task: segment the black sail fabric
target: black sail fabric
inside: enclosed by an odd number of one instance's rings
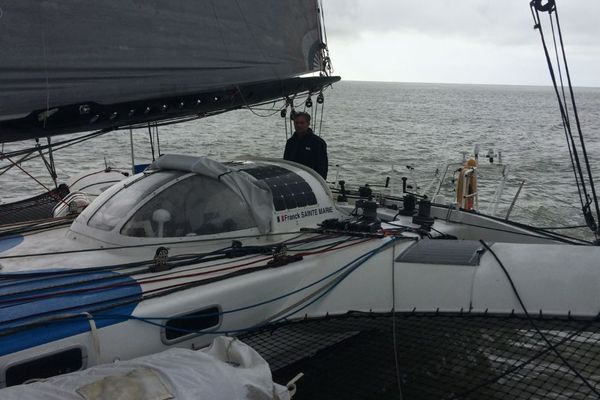
[[[143,0],[104,1],[100,0],[18,0],[0,5],[0,122],[22,118],[35,111],[37,120],[50,119],[60,106],[78,105],[80,113],[87,113],[87,104],[112,104],[151,99],[172,98],[250,83],[276,81],[319,70],[321,58],[321,31],[317,0]]]

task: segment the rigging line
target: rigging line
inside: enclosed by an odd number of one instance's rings
[[[600,218],[600,208],[597,197],[591,169],[587,152],[584,142],[581,126],[576,105],[572,83],[566,58],[566,54],[562,37],[562,32],[560,26],[558,14],[556,7],[554,9],[558,33],[562,51],[563,59],[571,100],[573,111],[575,118],[583,155],[585,161],[589,182],[591,189],[596,210],[596,214],[597,218]]]
[[[0,176],[12,169],[17,164],[21,165],[20,164],[24,162],[29,160],[31,158],[27,158],[31,155],[37,150],[33,149],[32,151],[24,155],[18,160],[14,164],[10,164],[10,162],[8,166],[2,168],[0,172]],[[4,152],[0,152],[0,160],[4,160],[3,154],[5,154]],[[39,155],[34,155],[31,159],[39,157]]]
[[[247,273],[262,270],[269,267],[263,266],[258,266],[230,273],[210,279],[155,289],[145,292],[141,298],[136,295],[125,296],[120,298],[125,298],[136,297],[132,300],[110,304],[87,312],[99,312],[112,309],[132,303],[139,303],[143,301],[155,298],[163,297],[170,294],[189,289],[211,282],[237,276],[241,273]],[[363,262],[383,249],[396,240],[392,240],[377,248],[360,256],[337,270],[310,284],[272,299],[231,310],[219,312],[219,315],[241,311],[267,304],[292,295],[315,285],[333,276],[351,266],[356,262],[366,257],[362,262],[354,267],[353,270],[359,267]],[[50,322],[64,322],[65,319],[72,319],[79,315],[50,315],[47,319],[40,321],[35,321],[28,324],[15,327],[4,330],[0,330],[0,336],[34,328],[37,326],[46,324]],[[97,315],[95,319],[110,319],[119,318],[125,320],[132,319],[160,326],[162,326],[149,321],[150,318],[161,319],[167,319],[172,317],[151,317],[146,320],[140,317],[135,317],[131,315]],[[107,303],[106,301],[93,303],[88,305]],[[342,281],[338,281],[331,289]],[[237,332],[233,330],[227,332],[232,333]],[[246,331],[244,329],[236,331]]]
[[[596,396],[600,397],[600,392],[574,367],[567,361],[552,342],[547,337],[534,322],[529,313],[512,279],[508,271],[497,255],[484,240],[480,240],[480,242],[493,257],[501,268],[507,279],[528,321],[534,329],[542,338],[554,353],[576,376],[580,378],[583,382]]]
[[[564,88],[564,84],[563,80],[561,64],[558,52],[558,46],[556,40],[556,36],[553,19],[552,18],[552,14],[549,14],[549,19],[551,27],[552,36],[556,62],[560,83],[562,98],[563,103],[567,112],[566,116],[567,120],[567,123],[571,124],[570,123],[568,104],[566,100],[566,96]],[[556,12],[555,15],[556,17]]]
[[[148,247],[166,246],[180,244],[208,243],[218,241],[239,239],[252,238],[256,238],[256,234],[250,235],[234,236],[225,239],[223,238],[217,238],[197,239],[183,242],[179,241],[168,241],[159,243],[141,244],[133,245],[83,249],[36,253],[28,254],[5,255],[7,256],[0,255],[0,260],[5,259],[16,259],[28,257],[36,257],[53,255],[72,254],[83,253],[97,251],[105,251],[125,249]],[[261,236],[272,237],[292,235],[296,235],[305,232],[295,231],[290,231],[288,232],[283,232],[262,234]]]
[[[177,270],[171,270],[164,273],[151,273],[147,268],[153,264],[151,261],[147,262],[135,263],[137,265],[127,265],[126,267],[114,268],[102,267],[79,270],[73,273],[67,273],[59,274],[51,272],[46,274],[42,273],[17,274],[16,280],[11,277],[14,282],[10,283],[3,282],[2,288],[17,287],[26,283],[36,282],[37,283],[51,283],[43,287],[35,287],[29,290],[23,290],[19,292],[0,294],[0,298],[20,294],[31,293],[79,285],[92,282],[88,278],[92,275],[96,275],[103,272],[114,272],[125,269],[132,270],[114,275],[97,278],[93,282],[104,281],[104,282],[120,280],[126,277],[135,279],[135,276],[152,274],[152,278],[160,278],[190,272],[203,270],[218,267],[236,262],[249,260],[257,257],[257,254],[251,254],[247,256],[238,257],[234,260],[229,260],[222,262],[218,262],[208,265],[197,265],[197,264],[220,260],[216,258],[193,260],[187,260],[187,264],[181,262],[176,266]],[[85,279],[84,280],[70,281],[63,283],[52,284],[57,279],[65,279],[67,278]],[[196,265],[189,268],[185,268],[189,264]],[[208,252],[206,256],[212,255]]]
[[[182,274],[178,271],[174,271],[171,275],[174,276],[160,277],[154,277],[154,276],[141,279],[134,282],[124,282],[120,284],[107,285],[103,287],[94,288],[94,292],[100,289],[111,289],[117,287],[140,285],[152,283],[158,283],[170,280],[176,280],[186,278],[192,278],[210,274],[214,274],[232,270],[233,269],[242,268],[257,263],[266,261],[273,258],[273,254],[268,256],[256,259],[257,260],[250,260],[244,263],[232,265],[225,267],[208,271],[204,271],[187,274]],[[371,239],[367,239],[359,242],[347,244],[345,245],[314,252],[300,253],[303,256],[323,254],[324,253],[345,248],[354,245],[360,244]],[[164,288],[157,288],[158,292]],[[63,295],[59,291],[58,295]],[[204,280],[200,280],[196,282],[201,282]],[[177,285],[171,285],[176,287]],[[83,292],[87,292],[84,289]]]
[[[130,277],[134,277],[135,275],[148,274],[147,266],[152,264],[152,260],[132,263],[114,269],[115,266],[106,266],[73,270],[54,271],[46,274],[42,273],[34,273],[11,275],[10,280],[21,279],[15,282],[1,287],[16,286],[22,284],[22,279],[27,278],[30,282],[34,277],[36,282],[51,281],[59,277],[75,277],[79,276],[83,278],[90,275],[107,270],[112,272],[118,269],[132,269],[139,266],[146,266],[139,270],[121,274],[117,276],[100,278],[105,281],[120,279],[125,276]],[[172,268],[179,268],[182,266],[204,262],[217,261],[217,258],[205,259],[210,256],[226,256],[226,251],[232,248],[227,247],[222,249],[192,257],[189,254],[186,259],[172,266]],[[233,261],[230,260],[225,262],[199,266],[186,269],[172,270],[162,274],[154,274],[150,277],[154,279],[196,270],[202,270],[232,263]],[[74,286],[81,283],[89,282],[89,280],[84,281],[74,281],[42,288],[34,288],[28,292],[35,292],[41,290],[54,289],[62,287]],[[343,244],[354,239],[353,237],[335,242],[333,245]],[[257,256],[257,254],[252,254],[241,259],[248,260]],[[27,292],[3,294],[0,298],[12,294],[22,294]],[[172,260],[181,260],[182,256],[175,256]],[[323,253],[325,251],[321,251],[309,254]],[[325,237],[320,240],[328,239]],[[208,272],[215,272],[216,270]]]
[[[552,14],[549,14],[549,20],[550,22],[554,47],[556,60],[560,81],[562,96],[562,101],[566,111],[565,120],[563,120],[563,128],[568,149],[572,168],[578,192],[580,203],[583,207],[584,201],[582,197],[582,192],[579,180],[580,178],[577,174],[571,141],[569,141],[569,133],[566,128],[567,124],[570,127],[569,111],[567,105],[566,97],[564,89],[564,85],[560,60],[558,52],[558,46],[556,40],[556,35],[552,18]]]
[[[392,284],[392,335],[394,354],[394,359],[396,375],[396,382],[399,393],[400,400],[403,400],[402,389],[400,371],[398,353],[398,348],[396,330],[396,311],[395,306],[396,302],[395,283],[395,269],[396,271],[395,262],[396,258],[395,251],[395,245],[392,248],[392,278],[391,276]]]
[[[570,229],[585,228],[588,226],[586,225],[573,225],[571,226],[559,226],[551,227],[553,226],[547,227],[535,227],[535,229],[546,230],[553,230]]]
[[[221,278],[226,275],[221,273],[228,271],[231,273],[242,272],[248,269],[258,268],[256,267],[247,267],[253,264],[265,261],[273,257],[267,257],[211,271],[203,271],[190,274],[184,274],[176,276],[165,277],[158,279],[142,279],[138,280],[109,283],[94,287],[67,289],[50,293],[32,294],[27,297],[19,298],[12,298],[0,301],[0,304],[13,306],[22,303],[29,303],[47,299],[51,299],[68,296],[95,293],[106,293],[111,291],[129,287],[140,287],[145,284],[160,283],[168,281],[176,281],[180,279],[200,277],[209,274],[220,274],[212,277],[196,279],[143,291],[141,295],[146,295],[152,293],[160,293],[172,289],[177,289],[184,290],[190,285],[201,285],[210,283],[212,279]],[[140,294],[136,292],[135,296],[140,300]],[[109,300],[103,299],[97,303],[102,303]]]
[[[364,243],[368,241],[373,240],[372,238],[363,238],[365,239],[360,239],[354,242],[348,243],[344,245],[337,246],[338,243],[335,243],[333,246],[327,247],[321,250],[315,251],[311,251],[303,253],[299,253],[298,255],[303,256],[317,255],[325,253],[336,250],[338,250],[356,245]]]
[[[330,233],[322,233],[303,239],[296,240],[296,238],[291,238],[284,243],[289,246],[307,244],[324,240],[335,238],[341,236],[346,236],[344,235],[337,235]],[[305,232],[306,235],[313,232]],[[302,237],[299,234],[298,238]]]
[[[285,132],[285,136],[286,144],[289,137],[288,134],[288,126],[287,109],[288,105],[286,100],[285,110],[286,112],[284,116],[282,112]]]
[[[40,145],[39,138],[35,138],[36,146],[41,157],[44,165],[49,173],[52,178],[52,170],[51,166],[44,156],[40,149]],[[52,146],[51,148],[50,142],[48,142],[48,147],[47,145],[48,153],[46,154],[50,155]]]
[[[343,268],[348,270],[342,272],[342,274],[338,277],[320,294],[309,302],[298,309],[291,311],[286,315],[279,317],[269,323],[275,323],[280,322],[305,309],[316,302],[329,293],[351,274],[360,267],[368,260],[385,249],[389,246],[395,244],[395,242],[404,238],[396,237],[397,238],[392,238],[388,241],[380,246],[360,256],[348,264]]]
[[[18,162],[19,163],[32,160],[39,157],[43,158],[43,154],[33,154],[37,149],[31,147],[30,152],[24,151],[19,151],[13,152],[18,155],[25,154]],[[75,145],[84,141],[92,139],[93,137],[83,138],[80,140],[74,139],[76,140],[72,142],[59,147],[54,144],[54,151],[60,150]],[[3,171],[0,172],[0,175],[7,171],[13,167],[13,165],[8,165],[10,166],[5,167]],[[4,159],[9,155],[4,154],[0,154],[0,160]]]
[[[561,114],[563,121],[567,121],[566,112],[561,101],[554,72],[542,28],[538,10],[535,5],[535,0],[533,0],[530,5],[534,19],[535,27],[539,31],[544,51],[555,93],[557,97]],[[583,173],[572,134],[570,124],[566,124],[566,125],[573,148],[574,152],[573,152],[576,162],[577,170],[581,180],[581,185],[584,197],[586,200],[589,198],[584,180],[583,179]],[[581,203],[582,211],[586,217],[586,223],[588,219],[587,215],[590,215],[588,205]],[[594,231],[597,230],[591,222],[588,227]],[[559,37],[562,47],[562,37],[560,34],[560,27],[558,24]],[[568,68],[566,68],[569,86],[571,86],[571,84],[568,72]],[[577,122],[578,120],[577,113],[575,113]],[[597,200],[596,202],[596,208],[598,208]],[[563,49],[563,56],[566,57]],[[596,214],[600,217],[600,213]]]
[[[332,248],[342,244],[359,240],[360,238],[351,237],[347,237],[330,243],[321,244],[316,246],[311,247],[293,248],[288,248],[287,251],[294,252],[307,252],[298,255],[304,255],[317,254],[320,250]],[[308,244],[312,244],[314,242],[309,242],[305,243],[301,243],[294,245],[298,247]],[[322,240],[328,240],[331,238],[324,238]],[[315,250],[317,253],[309,253]]]
[[[216,112],[213,114],[199,114],[192,117],[180,117],[167,120],[162,120],[162,122],[156,122],[156,126],[165,126],[193,121],[204,118],[205,117],[219,114],[219,113],[228,111],[227,109],[226,111]],[[140,129],[145,127],[145,123],[135,124],[125,125],[117,127],[110,129],[115,131],[119,130]]]
[[[538,231],[538,228],[526,225],[516,227],[520,229],[527,229],[532,230],[538,233],[537,235],[531,233],[514,231],[507,229],[494,228],[476,224],[467,223],[463,221],[450,221],[451,223],[461,225],[470,226],[493,231],[509,233],[517,235],[533,237],[533,238],[550,239],[572,244],[587,245],[591,244],[591,242],[581,239],[565,236],[554,232]],[[405,227],[402,225],[398,225],[391,222],[385,222],[389,224],[400,227]],[[451,207],[448,211],[452,211]],[[576,240],[576,244],[572,242]]]
[[[21,279],[44,278],[44,277],[53,279],[65,276],[87,275],[105,271],[114,272],[121,270],[132,269],[138,267],[147,267],[154,264],[154,259],[142,260],[125,263],[87,267],[49,271],[15,272],[8,274],[0,274],[0,281],[15,280]],[[232,247],[227,247],[210,252],[185,255],[179,255],[170,257],[168,261],[177,261],[181,263],[181,260],[187,261],[191,261],[195,263],[200,262],[206,257],[225,254]],[[172,271],[158,275],[154,274],[153,277],[166,275],[187,271],[182,269],[174,272]],[[135,271],[132,273],[124,273],[119,276],[132,276],[136,274]],[[248,257],[238,259],[254,258],[257,254],[253,254]],[[205,267],[192,268],[195,269],[201,269]],[[212,264],[215,266],[220,264]],[[145,273],[149,273],[146,269]],[[41,279],[37,279],[39,282]]]
[[[318,102],[315,101],[316,104],[314,106],[314,115],[312,116],[313,126],[316,134],[318,134],[318,136],[322,136],[321,133],[321,128],[320,124],[317,128],[317,121],[319,121],[319,106]]]
[[[210,274],[216,274],[238,268],[242,268],[254,264],[265,261],[273,257],[271,256],[243,263],[210,271],[203,271],[194,273],[158,278],[153,277],[149,278],[130,281],[117,282],[89,288],[82,288],[68,289],[51,293],[44,293],[35,295],[31,295],[25,298],[15,299],[0,300],[0,304],[8,304],[16,302],[28,301],[28,302],[78,294],[83,294],[97,292],[103,292],[128,287],[140,287],[145,284],[158,283],[188,278],[192,278]],[[199,279],[160,287],[144,291],[142,294],[161,292],[173,288],[184,288],[191,284],[203,284],[203,282],[210,282],[211,277],[207,279]],[[215,278],[222,276],[218,274]]]
[[[54,182],[56,188],[58,187],[57,182],[57,177],[56,168],[53,155],[53,148],[51,145],[51,137],[49,136],[47,137],[48,149],[49,162],[50,164],[51,170],[49,171]]]
[[[6,230],[2,227],[0,230],[0,240],[7,238],[7,236],[12,236],[17,235],[26,236],[29,234],[49,231],[53,229],[71,224],[76,217],[68,215],[64,217],[48,218],[34,222],[36,223],[24,224],[18,223],[10,224],[11,228]]]
[[[57,146],[60,146],[64,144],[68,144],[73,142],[78,143],[82,141],[88,140],[93,138],[110,132],[115,129],[106,130],[105,128],[101,130],[95,131],[89,134],[55,143],[53,146],[57,151]],[[26,154],[30,154],[39,150],[45,150],[50,146],[46,145],[39,145],[39,147],[33,147],[26,149],[13,151],[8,153],[0,153],[0,161],[8,157],[12,157],[21,155]],[[36,155],[37,156],[31,158],[36,158],[40,156]],[[64,146],[60,148],[68,147]]]
[[[464,399],[470,394],[481,388],[493,383],[498,383],[501,379],[514,373],[522,369],[541,357],[552,351],[552,348],[547,347],[520,363],[508,368],[507,370],[496,376],[492,377],[469,389],[459,394],[455,394],[447,400],[460,399]],[[556,343],[556,348],[572,340],[590,327],[595,320],[590,320],[578,329],[563,337],[560,341]]]
[[[540,34],[544,51],[554,90],[558,101],[559,109],[561,116],[569,150],[573,149],[573,155],[575,159],[573,166],[574,170],[576,168],[578,172],[576,176],[576,181],[581,180],[582,189],[584,192],[585,197],[587,197],[586,189],[583,180],[583,172],[581,170],[575,143],[572,134],[567,111],[564,107],[566,107],[561,100],[557,85],[554,69],[550,58],[541,24],[541,20],[537,9],[534,6],[532,1],[532,14],[534,14],[534,19],[535,25]],[[581,199],[582,209],[584,206],[583,198]]]
[[[80,287],[98,283],[106,283],[123,281],[136,275],[148,273],[148,269],[144,268],[131,273],[117,274],[109,276],[100,276],[99,278],[97,273],[84,274],[78,274],[56,277],[48,276],[38,279],[24,280],[2,285],[3,292],[0,296],[0,309],[9,306],[24,304],[47,298],[61,297],[64,293],[69,294],[69,288],[76,288],[78,287],[86,293],[97,292],[97,287]],[[62,279],[70,278],[79,279],[65,282],[56,281],[57,278]],[[31,283],[44,284],[37,287],[28,287]],[[14,291],[9,291],[5,290],[12,287]],[[43,295],[36,295],[36,293],[43,293],[48,292]],[[19,291],[19,286],[26,286]],[[60,291],[58,289],[65,289]]]
[[[256,325],[254,327],[261,327],[267,325],[272,322],[273,319],[278,319],[274,322],[278,322],[301,310],[316,301],[331,290],[353,271],[346,271],[355,263],[366,257],[364,260],[368,259],[368,255],[372,253],[376,255],[376,250],[384,246],[380,246],[380,247],[363,254],[343,266],[319,279],[305,286],[274,298],[257,304],[236,309],[236,311],[241,311],[285,298],[305,290],[337,275],[332,281],[325,284],[321,287],[310,293],[284,309],[266,318],[263,322]],[[314,301],[295,311],[293,311],[289,314],[280,318],[281,315],[286,313],[310,299],[319,294],[321,292],[321,296],[317,297]],[[354,270],[361,264],[359,264],[352,269]]]
[[[32,175],[19,165],[14,163],[9,157],[6,157],[7,160],[12,163],[19,169],[24,173],[27,175],[41,186],[53,197],[60,203],[61,202],[67,206],[68,208],[69,204],[64,201],[58,194],[54,193],[40,181]]]
[[[355,263],[373,252],[378,250],[378,247],[360,256],[334,271],[313,282],[292,291],[284,293],[283,294],[270,299],[249,305],[210,314],[211,315],[221,315],[230,314],[243,311],[254,308],[280,300],[298,293],[316,285],[342,272],[350,267]],[[148,319],[167,319],[170,317],[145,317]],[[313,294],[323,290],[320,289],[313,293]],[[312,298],[312,295],[307,296]]]
[[[518,232],[506,229],[494,228],[473,224],[468,223],[461,221],[450,221],[453,223],[461,225],[469,226],[500,232],[510,233],[512,234],[542,239],[550,239],[558,241],[565,243],[581,245],[587,245],[591,244],[591,242],[581,239],[569,237],[566,237],[553,232],[539,231],[533,226],[520,227],[518,228],[525,229],[529,229],[534,231],[540,235],[536,235],[531,233],[523,232]],[[576,243],[572,242],[576,240]]]
[[[232,274],[252,272],[258,268],[264,268],[269,266],[265,266],[251,267],[247,268],[211,278],[182,283],[166,286],[143,292],[141,298],[139,294],[122,296],[118,298],[114,298],[84,305],[88,307],[120,299],[135,297],[134,299],[140,302],[145,300],[149,296],[153,297],[167,291],[164,295],[209,283],[214,280],[224,279],[228,277]],[[141,280],[136,282],[136,285],[127,281],[99,287],[84,288],[77,290],[68,290],[56,293],[37,295],[16,299],[8,299],[8,302],[13,306],[43,299],[80,293],[88,293],[101,291],[100,289],[104,289],[113,290],[120,287],[135,286],[138,284],[159,282],[186,277],[183,274],[175,277],[166,279],[153,279],[147,282]],[[261,303],[219,313],[219,315],[227,313],[237,312],[275,301],[306,289],[324,280],[347,267],[349,264],[340,269],[309,285],[278,297]],[[272,257],[266,257],[248,263],[240,264],[217,270],[200,273],[203,274],[208,274],[212,272],[221,272],[234,268],[238,268],[264,261]],[[60,309],[56,311],[64,311],[79,308],[79,306]],[[27,318],[44,315],[50,313],[41,313],[43,314],[28,315]],[[124,279],[122,276],[112,278],[119,279]],[[200,275],[201,274],[193,274],[189,277]],[[6,304],[6,300],[1,302]]]
[[[322,72],[326,75],[333,75],[333,68],[331,64],[331,59],[329,55],[328,42],[325,20],[325,17],[323,8],[323,4],[322,0],[319,0],[319,7],[321,19],[320,23],[321,27],[319,34],[323,44],[324,44],[324,49],[321,50],[322,64]]]
[[[0,281],[14,281],[14,283],[2,283],[2,288],[21,285],[25,279],[28,282],[40,282],[62,278],[84,277],[104,272],[114,272],[126,270],[133,270],[128,272],[123,272],[114,276],[115,278],[124,276],[131,277],[142,274],[150,274],[148,267],[154,265],[154,260],[146,260],[136,261],[124,264],[117,264],[91,267],[87,268],[66,269],[50,271],[17,272],[13,272],[7,275],[0,274]],[[184,266],[186,261],[190,263],[198,263],[219,260],[215,257],[208,259],[205,258],[212,256],[226,255],[226,251],[231,249],[231,247],[225,248],[206,253],[199,253],[194,255],[176,256],[170,258],[169,261],[178,261],[172,268],[177,268]],[[194,270],[221,265],[218,263],[207,266],[200,266],[189,269],[180,269],[177,271],[170,271],[163,274],[152,274],[153,278]],[[236,260],[252,258],[257,255],[252,253],[250,257],[238,258]],[[232,260],[224,263],[225,264],[233,262]],[[141,269],[134,269],[139,267],[144,267]],[[35,288],[32,290],[39,290]]]
[[[322,125],[323,121],[324,109],[325,102],[323,100],[323,103],[321,105],[321,110],[319,126],[319,136],[321,136],[322,132]],[[317,105],[318,107],[318,104]]]
[[[286,107],[286,105],[273,111],[277,102],[281,101],[285,101],[285,99],[281,100],[274,100],[263,103],[256,105],[272,104],[271,112],[267,114],[262,115],[256,112],[254,108],[248,103],[244,95],[242,90],[237,86],[237,90],[245,106],[250,112],[256,116],[263,118],[270,117],[279,113]]]
[[[155,160],[155,152],[153,139],[151,127],[150,123],[149,122],[147,126],[148,128],[148,132],[150,145],[151,149],[152,159],[153,163]]]
[[[159,157],[162,155],[160,147],[159,131],[158,127],[157,122],[154,123],[156,139],[157,146],[157,150]]]

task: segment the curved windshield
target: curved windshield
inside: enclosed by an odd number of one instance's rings
[[[166,188],[151,199],[138,210],[123,227],[121,231],[123,235],[138,237],[178,237],[213,234],[233,231],[255,227],[256,225],[245,201],[241,198],[222,182],[211,178],[199,175],[193,175]]]
[[[111,230],[123,220],[125,216],[149,194],[168,182],[184,174],[184,172],[178,171],[161,171],[145,175],[119,191],[103,204],[96,212],[89,221],[88,225],[95,228],[107,231]]]

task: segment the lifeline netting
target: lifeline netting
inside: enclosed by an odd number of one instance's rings
[[[282,323],[240,338],[259,352],[270,364],[275,382],[284,384],[301,372],[305,375],[297,382],[298,391],[294,399],[581,399],[596,399],[600,386],[600,319],[563,319],[537,316],[532,321],[558,352],[559,357],[525,316],[499,316],[476,314],[431,314],[411,313],[395,314],[395,325],[391,314],[351,313],[347,315]],[[393,355],[396,347],[397,361]]]
[[[34,197],[24,200],[12,203],[0,205],[0,225],[11,224],[35,220],[50,218],[53,216],[53,209],[59,201],[69,194],[69,188],[62,183],[58,188]]]

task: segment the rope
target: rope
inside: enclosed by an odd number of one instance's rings
[[[392,291],[392,334],[394,354],[394,358],[396,377],[396,382],[398,390],[400,400],[403,400],[402,389],[400,371],[398,353],[398,348],[396,331],[395,300],[396,302],[395,289],[395,258],[396,260],[395,251],[395,246],[393,246],[392,251]]]
[[[588,157],[582,133],[567,62],[565,49],[563,41],[556,4],[554,0],[548,0],[547,5],[542,5],[540,0],[532,0],[530,6],[534,23],[534,28],[539,31],[547,63],[556,97],[558,101],[564,129],[568,138],[567,142],[570,154],[572,148],[572,155],[571,159],[574,171],[576,171],[576,182],[581,182],[577,184],[582,210],[587,226],[593,231],[597,238],[600,233],[589,206],[593,201],[595,208],[596,216],[600,218],[600,210],[594,184]],[[551,23],[553,39],[555,47],[555,53],[558,59],[558,50],[556,40],[556,34],[552,20],[552,12],[554,14],[561,50],[570,96],[571,104],[576,122],[580,145],[586,167],[587,176],[592,194],[592,199],[588,194],[585,179],[570,123],[568,108],[565,99],[561,99],[555,74],[553,65],[549,54],[540,20],[539,11],[548,12]],[[562,91],[564,97],[564,88],[559,60],[557,60],[558,70],[560,77]]]
[[[118,246],[95,248],[49,252],[0,256],[0,260],[5,259],[15,259],[31,257],[43,257],[51,255],[72,254],[76,254],[97,251],[107,251],[123,249],[127,249],[147,247],[157,247],[156,243],[152,244],[142,244],[122,246]],[[225,240],[222,238],[208,238],[206,239],[196,239],[184,242],[190,244],[197,243],[205,243]],[[289,231],[291,232],[269,233],[264,234],[260,236],[267,237],[293,235],[305,232],[297,231]],[[251,238],[255,238],[257,234],[251,235],[234,236],[226,238],[229,240]],[[161,245],[165,246],[179,244],[183,242],[174,240],[169,242],[162,242]]]
[[[539,328],[535,323],[531,317],[514,283],[509,273],[504,265],[496,254],[484,240],[479,241],[494,258],[504,273],[528,321],[534,329],[542,338],[547,344],[549,348],[576,376],[580,378],[583,382],[596,396],[600,397],[600,392],[596,390],[594,386],[574,367],[568,362],[555,346]]]
[[[457,399],[463,399],[472,393],[483,387],[487,386],[492,383],[496,383],[505,377],[517,371],[522,369],[526,366],[531,364],[534,361],[545,355],[553,349],[549,348],[549,347],[530,357],[524,361],[509,368],[502,373],[486,380],[464,392],[452,396],[448,400]],[[574,331],[566,336],[555,345],[555,348],[568,342],[589,328],[593,324],[594,320],[590,320],[587,324],[582,325],[580,329]]]
[[[131,303],[137,303],[154,298],[161,297],[177,292],[199,286],[199,285],[212,282],[210,279],[196,282],[174,285],[147,291],[140,298],[138,294],[123,296],[113,300],[132,298],[131,300],[117,302],[94,309],[87,309],[91,313],[111,309]],[[391,241],[361,256],[333,272],[318,280],[303,287],[268,300],[235,309],[214,313],[214,315],[224,315],[243,311],[277,301],[307,289],[322,282],[352,266],[352,264],[366,256],[360,263],[356,265],[346,274],[342,277],[345,277],[369,258],[391,243]],[[46,318],[15,327],[13,327],[0,331],[0,336],[28,329],[38,326],[54,322],[58,323],[63,322],[67,319],[73,319],[80,318],[82,314],[62,314],[58,315],[52,315]],[[110,314],[95,314],[95,320],[106,319],[137,320],[164,328],[166,327],[164,324],[155,323],[151,320],[182,319],[187,319],[184,317],[138,317],[130,315]],[[250,331],[263,327],[264,325],[254,327],[224,331],[210,331],[211,334],[218,333],[224,334]],[[203,333],[198,331],[167,327],[173,330],[190,333]],[[250,272],[257,270],[263,270],[269,267],[265,266],[253,267]],[[220,280],[229,278],[237,275],[236,271],[234,273],[223,276]],[[104,301],[88,304],[88,307],[106,303]],[[36,315],[30,315],[26,317],[29,320]],[[66,308],[58,311],[65,311],[70,308]],[[365,241],[360,241],[354,244],[359,244]],[[336,286],[339,282],[329,289],[331,289]],[[344,247],[340,247],[334,250],[343,248]],[[9,322],[13,321],[4,321],[4,323]],[[319,296],[316,300],[323,296]]]
[[[155,160],[155,152],[154,145],[153,136],[150,123],[149,122],[147,126],[148,128],[148,132],[150,145],[151,149],[152,159],[153,163]]]
[[[52,147],[57,151],[57,146],[73,143],[74,144],[105,134],[113,130],[99,130],[82,136],[70,139],[55,143]],[[40,150],[44,150],[51,146],[48,145],[39,145],[39,147],[34,147],[26,149],[13,151],[8,153],[0,153],[0,161],[8,157],[12,157],[22,155],[24,154],[29,155],[34,152]],[[36,158],[40,156],[37,155],[31,158]],[[61,148],[68,147],[69,146],[64,146]]]
[[[80,313],[86,317],[89,323],[90,327],[90,331],[92,338],[93,347],[95,352],[96,360],[95,358],[96,364],[99,364],[101,356],[100,349],[100,342],[99,338],[98,331],[93,315],[87,312]]]
[[[67,206],[68,207],[69,206],[59,195],[55,193],[36,178],[19,165],[13,161],[8,157],[6,157],[6,159],[24,173],[41,186],[53,197],[60,203],[61,202]]]

